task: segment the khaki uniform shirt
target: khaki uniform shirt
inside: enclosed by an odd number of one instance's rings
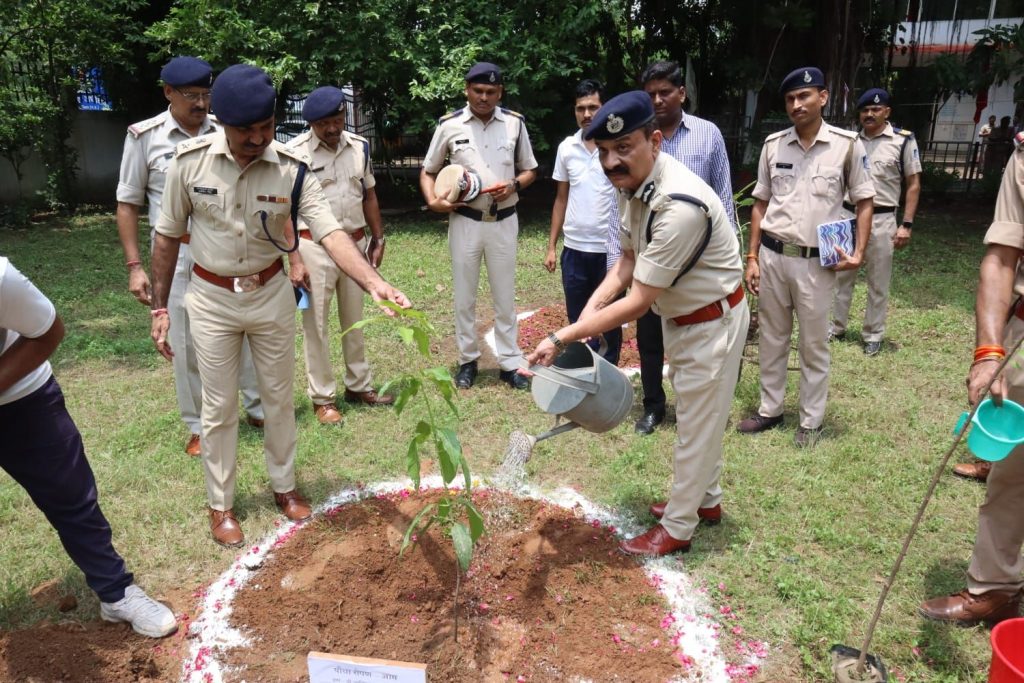
[[[993,221],[984,238],[984,243],[1009,246],[1024,251],[1024,151],[1017,150],[1012,156],[1005,170],[996,203]],[[1016,296],[1024,296],[1024,258],[1018,261],[1014,290]]]
[[[768,207],[761,224],[761,230],[784,242],[807,247],[818,247],[817,225],[840,219],[844,194],[848,194],[853,202],[873,197],[875,192],[870,175],[867,154],[856,133],[840,129],[823,122],[810,148],[804,151],[794,126],[769,136],[762,149],[758,170],[758,179],[752,195],[757,199],[768,201]]]
[[[240,276],[256,273],[266,268],[283,254],[267,237],[267,232],[282,246],[288,242],[284,232],[291,214],[291,194],[300,161],[309,159],[275,141],[254,161],[242,170],[231,154],[224,133],[220,132],[181,143],[167,173],[167,184],[156,231],[168,237],[179,238],[185,233],[191,217],[191,251],[195,262],[211,272],[224,276]],[[314,174],[306,173],[298,213],[309,226],[315,240],[319,242],[331,232],[341,229]]]
[[[367,222],[362,207],[365,191],[376,186],[369,154],[368,141],[362,137],[343,130],[337,150],[332,149],[328,144],[319,139],[313,131],[309,130],[288,142],[286,147],[307,155],[311,158],[310,170],[316,175],[330,204],[332,212],[345,231],[351,233],[367,227]]]
[[[446,158],[479,174],[484,188],[499,183],[512,181],[518,170],[532,170],[537,166],[523,116],[504,108],[496,107],[490,120],[486,124],[474,116],[468,105],[440,119],[425,157],[423,166],[427,173],[436,174],[442,169]],[[492,201],[491,196],[482,194],[468,205],[476,210],[487,211]],[[515,205],[519,199],[516,193],[498,205],[499,209]]]
[[[862,131],[858,134],[870,161],[872,179],[876,193],[873,204],[880,207],[899,206],[902,179],[922,172],[918,146],[912,134],[908,131],[896,132],[890,123],[886,123],[884,128],[875,138],[867,138]]]
[[[168,110],[156,116],[129,126],[124,146],[116,197],[117,201],[139,206],[148,205],[148,218],[151,226],[155,225],[159,217],[167,170],[175,154],[176,145],[193,137],[180,126]],[[208,116],[200,128],[199,136],[217,131],[215,119]]]
[[[732,294],[741,285],[743,272],[738,239],[723,205],[715,191],[689,169],[666,153],[658,153],[651,174],[632,197],[620,192],[621,243],[636,254],[633,278],[647,286],[665,288],[652,307],[661,317],[672,318],[687,314]],[[674,281],[697,252],[706,235],[707,217],[700,208],[688,202],[669,198],[670,193],[686,194],[701,200],[709,207],[712,223],[711,239],[695,266],[673,285]],[[647,242],[647,225],[652,213],[651,240]]]

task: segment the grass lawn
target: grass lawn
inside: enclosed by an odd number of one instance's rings
[[[864,283],[856,289],[849,342],[835,344],[826,437],[815,450],[797,450],[791,442],[796,421],[796,374],[791,372],[785,428],[749,438],[730,430],[726,437],[724,524],[699,531],[684,562],[696,579],[714,587],[723,582],[746,635],[771,644],[762,681],[832,681],[827,649],[836,641],[858,647],[883,582],[966,399],[963,381],[973,345],[973,302],[983,233],[992,210],[932,206],[919,212],[912,245],[896,257],[886,350],[874,359],[865,358],[858,342],[864,302]],[[170,366],[156,354],[148,337],[149,314],[129,296],[113,216],[102,214],[52,222],[24,231],[0,230],[0,250],[54,301],[69,331],[53,362],[98,478],[101,503],[114,531],[114,540],[141,584],[159,594],[190,589],[213,579],[235,556],[209,540],[201,464],[182,453],[188,433],[177,415]],[[914,615],[920,600],[962,588],[984,487],[945,475],[887,604],[872,648],[904,681],[985,681],[989,656],[988,631],[932,625]],[[596,501],[644,516],[646,506],[667,491],[674,431],[670,426],[645,439],[632,434],[633,418],[604,436],[575,432],[539,444],[528,467],[532,482],[543,487],[574,486]],[[297,345],[296,403],[299,423],[298,484],[314,502],[352,483],[404,477],[405,443],[419,416],[412,408],[398,419],[387,409],[344,408],[345,420],[340,429],[318,426],[305,393],[301,348]],[[0,474],[0,628],[17,628],[65,616],[35,607],[28,592],[42,581],[56,577],[83,602],[74,617],[96,619],[96,601],[41,514],[10,478]],[[436,341],[438,363],[454,364],[451,276],[443,221],[414,217],[386,220],[389,244],[382,272],[430,315],[442,337]],[[537,434],[551,424],[525,393],[513,393],[499,383],[492,363],[473,390],[460,398],[461,436],[475,472],[490,473],[500,464],[510,431],[520,427]],[[236,509],[248,538],[258,539],[279,519],[268,488],[259,431],[241,427]],[[518,304],[523,311],[561,299],[560,279],[542,268],[547,236],[546,217],[528,214],[520,234]],[[388,328],[368,328],[369,355],[378,385],[388,380],[413,356]],[[733,406],[733,423],[758,407],[757,366],[745,365]],[[481,277],[480,315],[489,318],[488,281]]]

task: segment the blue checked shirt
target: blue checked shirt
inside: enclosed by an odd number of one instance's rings
[[[732,191],[730,169],[723,136],[715,123],[683,113],[680,125],[672,138],[663,138],[661,150],[678,160],[707,183],[720,198],[734,230],[738,230]],[[620,219],[617,210],[610,221],[607,248],[607,265],[609,269],[622,256],[618,233]]]

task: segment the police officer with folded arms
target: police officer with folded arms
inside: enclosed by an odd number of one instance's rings
[[[885,328],[894,249],[901,249],[909,244],[921,189],[920,176],[922,170],[917,143],[911,132],[894,126],[888,121],[891,112],[889,92],[879,88],[866,90],[857,103],[861,125],[860,139],[867,153],[876,194],[874,201],[871,234],[865,253],[867,276],[867,303],[862,330],[865,354],[873,357],[881,351]],[[855,281],[857,277],[857,270],[845,270],[837,273],[831,337],[838,340],[845,337]],[[901,221],[897,227],[896,213],[904,180],[906,187],[906,202]],[[844,203],[844,209],[853,213],[855,206]]]
[[[208,494],[210,532],[217,543],[236,548],[245,538],[233,511],[237,445],[237,385],[241,342],[249,340],[266,415],[265,456],[275,503],[290,520],[309,518],[312,508],[296,488],[294,469],[296,442],[293,385],[294,374],[295,300],[292,286],[306,281],[291,218],[292,206],[333,259],[376,300],[387,300],[408,308],[409,300],[381,278],[340,227],[314,174],[304,172],[309,159],[274,141],[276,92],[267,73],[253,66],[235,65],[225,70],[213,85],[212,104],[223,127],[221,132],[181,143],[169,170],[153,255],[153,301],[151,334],[159,352],[170,360],[174,351],[168,342],[167,297],[180,240],[191,223],[193,269],[186,300],[203,386],[203,462]],[[289,252],[289,278],[283,275],[282,255]]]
[[[124,145],[117,193],[117,224],[129,274],[129,289],[139,302],[147,306],[151,305],[151,283],[142,265],[138,241],[139,209],[147,203],[150,228],[155,227],[159,215],[167,171],[178,144],[193,137],[216,132],[216,122],[208,114],[210,103],[210,89],[213,79],[211,66],[203,60],[188,56],[179,56],[170,60],[161,71],[164,97],[169,101],[169,109],[153,117],[129,126]],[[196,457],[201,454],[200,419],[202,388],[184,300],[192,265],[189,243],[190,234],[186,233],[182,238],[167,305],[172,327],[170,343],[176,351],[172,364],[175,388],[180,416],[191,434],[184,449],[187,454]],[[263,413],[248,344],[243,345],[242,369],[240,381],[244,406],[249,424],[255,427],[263,427]]]

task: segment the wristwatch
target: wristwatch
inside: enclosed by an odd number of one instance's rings
[[[514,192],[518,193],[519,192],[521,191],[522,187],[520,182],[518,178],[514,178]]]
[[[913,223],[912,221],[903,221],[900,226],[909,230],[912,229]]]

